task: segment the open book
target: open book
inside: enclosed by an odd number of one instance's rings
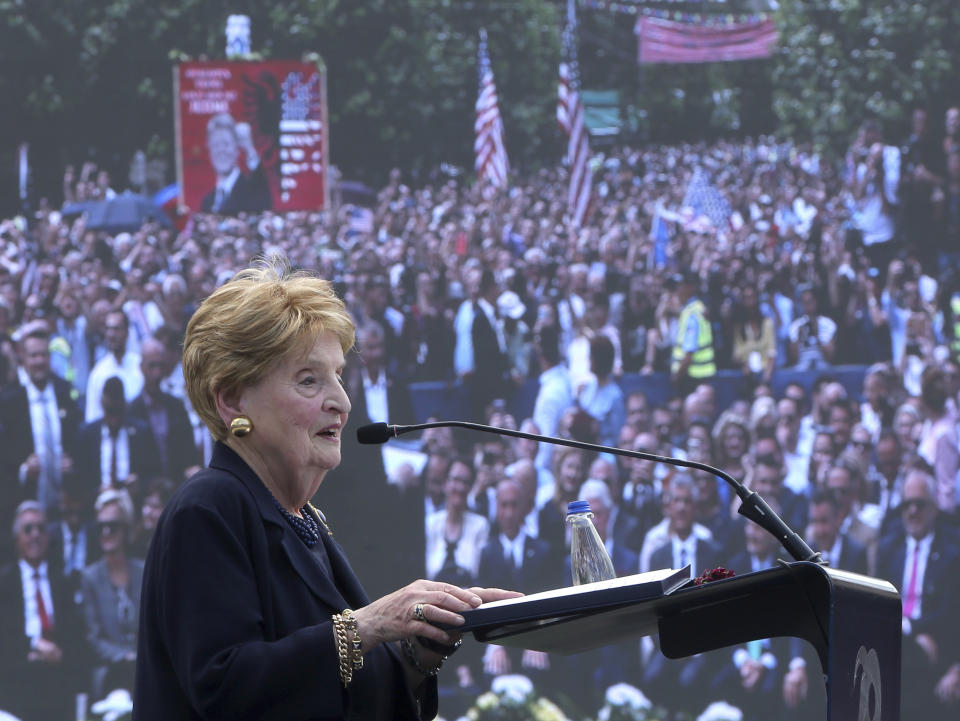
[[[541,626],[561,623],[592,614],[662,597],[674,591],[690,579],[690,567],[680,569],[664,569],[583,585],[564,587],[530,595],[483,604],[477,608],[462,613],[466,623],[455,630],[462,631],[473,631],[478,640],[490,641],[503,636],[509,636]]]

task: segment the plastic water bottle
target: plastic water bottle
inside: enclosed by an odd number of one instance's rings
[[[616,575],[611,559],[592,521],[593,515],[587,500],[569,502],[566,520],[571,526],[571,567],[573,584],[576,585],[613,579]]]

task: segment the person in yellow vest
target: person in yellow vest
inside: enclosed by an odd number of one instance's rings
[[[667,287],[672,286],[682,307],[678,321],[677,336],[672,352],[671,371],[671,379],[675,387],[684,394],[688,393],[699,383],[705,379],[712,378],[716,373],[712,328],[707,316],[705,303],[696,296],[700,285],[699,277],[692,270],[685,270],[671,277]]]

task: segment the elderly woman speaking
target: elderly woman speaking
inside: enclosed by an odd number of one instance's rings
[[[341,379],[345,354],[354,343],[354,324],[327,281],[263,264],[240,272],[203,302],[187,325],[182,366],[190,399],[217,441],[209,467],[195,475],[169,501],[152,540],[144,572],[134,704],[134,719],[261,719],[430,719],[437,713],[436,672],[441,661],[458,646],[459,634],[445,632],[433,624],[462,624],[460,613],[484,602],[519,595],[497,589],[465,588],[421,579],[371,603],[320,513],[309,503],[329,471],[340,463],[340,437],[351,406]]]

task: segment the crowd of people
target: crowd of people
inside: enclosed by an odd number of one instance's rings
[[[357,352],[350,355],[345,376],[353,407],[350,424],[411,421],[418,381],[448,381],[465,391],[462,417],[506,427],[683,457],[721,467],[756,490],[835,567],[888,578],[903,594],[903,717],[944,718],[960,705],[960,627],[948,610],[960,582],[960,531],[957,514],[960,381],[960,194],[960,109],[949,110],[943,136],[936,138],[921,109],[903,145],[885,144],[875,124],[866,123],[844,159],[772,138],[670,147],[616,148],[594,159],[595,196],[591,218],[581,230],[567,227],[564,170],[542,170],[499,194],[439,172],[421,187],[409,187],[395,170],[370,209],[340,203],[328,211],[229,217],[197,213],[179,233],[149,221],[130,232],[106,234],[44,201],[36,213],[0,222],[0,521],[13,531],[0,545],[4,642],[0,657],[0,708],[30,719],[66,718],[78,692],[94,698],[131,685],[143,560],[152,530],[169,495],[209,458],[212,441],[185,395],[179,349],[187,321],[199,302],[257,255],[278,255],[334,281],[357,325]],[[317,498],[371,594],[415,577],[534,591],[571,582],[564,519],[567,501],[586,498],[618,574],[689,565],[692,576],[719,565],[741,574],[771,566],[782,553],[775,539],[735,514],[737,501],[713,475],[514,439],[463,437],[435,428],[401,459],[344,444],[344,460]],[[518,672],[583,716],[596,713],[610,684],[630,682],[671,712],[695,714],[720,697],[742,708],[746,719],[815,715],[820,679],[810,650],[777,638],[671,663],[651,643],[630,642],[567,658],[497,647],[464,646],[441,674],[441,714],[456,718],[496,675]],[[696,173],[706,173],[728,208],[705,221],[684,209]],[[751,380],[743,396],[720,408],[713,379],[725,368]],[[638,375],[655,377],[672,388],[665,403],[622,387]],[[96,196],[92,168],[79,182],[67,173],[63,200]],[[830,374],[838,364],[863,367],[863,385],[853,393]],[[777,371],[793,367],[810,371],[812,383],[775,384]],[[356,517],[349,498],[359,492],[379,500]],[[517,401],[531,383],[537,388],[533,404]]]

